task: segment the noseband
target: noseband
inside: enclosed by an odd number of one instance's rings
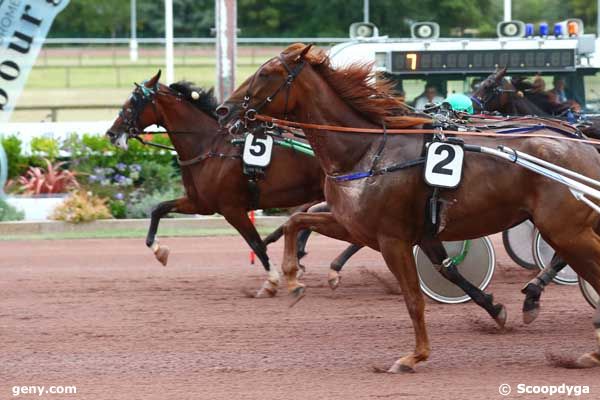
[[[292,68],[286,63],[281,54],[277,58],[281,64],[287,71],[288,75],[277,89],[269,96],[268,96],[254,107],[249,109],[252,96],[251,93],[256,77],[260,72],[260,70],[253,76],[243,101],[242,105],[242,109],[245,110],[244,115],[244,121],[246,128],[248,121],[256,121],[256,116],[267,104],[271,103],[280,92],[285,89],[286,96],[285,98],[284,119],[287,119],[289,98],[291,86],[295,79],[300,74],[306,63],[305,59],[300,59],[300,62],[296,66]],[[273,58],[264,63],[262,67],[274,59]]]

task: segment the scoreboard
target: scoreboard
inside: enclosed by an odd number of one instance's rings
[[[512,72],[537,72],[562,70],[567,71],[574,71],[576,66],[576,49],[533,49],[521,50],[511,49],[509,50],[475,50],[401,51],[379,52],[375,54],[377,60],[386,62],[391,73],[408,74],[415,74],[481,72],[486,73],[494,71],[497,67],[506,67]]]

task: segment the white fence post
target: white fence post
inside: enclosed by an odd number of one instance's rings
[[[235,88],[236,43],[237,41],[237,0],[216,0],[215,9],[217,57],[217,94],[219,101],[225,100]]]
[[[165,53],[166,75],[166,84],[170,84],[174,82],[174,60],[173,37],[173,0],[165,0]]]

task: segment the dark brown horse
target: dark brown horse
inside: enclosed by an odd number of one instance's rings
[[[523,91],[524,87],[518,88],[514,86],[512,82],[506,78],[507,68],[500,68],[481,82],[477,90],[471,94],[474,109],[478,112],[496,112],[510,116],[533,116],[550,118],[551,116],[529,99]],[[541,295],[546,286],[550,284],[554,278],[567,264],[555,254],[550,264],[535,278],[526,284],[522,291],[526,296],[523,306],[524,323],[531,323],[538,315]],[[596,137],[593,132],[596,128],[587,124],[578,126],[585,134]]]
[[[531,95],[532,85],[521,79],[510,80],[506,78],[507,68],[501,68],[481,82],[478,88],[471,96],[474,109],[478,112],[499,112],[504,115],[517,116],[530,116],[559,118],[566,121],[571,120],[585,135],[596,139],[600,139],[600,117],[588,117],[582,120],[578,118],[580,114],[574,112],[570,109],[568,104],[549,102],[549,101],[538,104],[533,100],[537,99]]]
[[[279,279],[277,270],[270,267],[266,247],[247,214],[249,210],[256,208],[273,208],[296,207],[304,203],[313,204],[323,200],[323,174],[315,158],[290,149],[276,146],[268,172],[263,178],[257,181],[257,191],[253,192],[243,172],[239,146],[232,144],[232,136],[225,130],[220,130],[214,113],[216,102],[211,91],[203,91],[184,83],[174,84],[168,87],[159,83],[160,72],[140,86],[137,86],[130,98],[126,101],[120,114],[107,133],[113,143],[125,148],[128,139],[141,133],[144,128],[156,124],[166,129],[179,157],[185,196],[161,203],[153,209],[146,244],[153,249],[159,260],[165,264],[169,249],[159,245],[155,237],[160,219],[169,213],[212,215],[219,212],[239,232],[259,258],[269,275],[261,293],[274,295]],[[259,194],[258,201],[252,196]]]
[[[301,295],[305,287],[297,280],[296,234],[307,227],[328,236],[368,246],[381,252],[388,266],[400,284],[415,332],[416,346],[414,352],[396,361],[388,372],[413,371],[417,363],[429,358],[430,348],[424,317],[424,302],[412,252],[413,245],[432,241],[427,229],[427,205],[433,190],[423,181],[423,170],[410,164],[421,156],[425,143],[423,135],[377,135],[370,133],[339,133],[304,125],[304,130],[327,177],[325,184],[325,197],[332,210],[328,213],[298,213],[285,224],[285,245],[283,267],[290,293]],[[573,197],[567,188],[518,166],[478,153],[466,153],[461,184],[455,189],[440,190],[440,224],[433,237],[438,240],[466,240],[499,232],[527,219],[533,220],[544,238],[571,267],[598,291],[600,287],[600,216]],[[257,112],[280,118],[286,116],[298,122],[365,129],[386,129],[414,127],[431,123],[428,119],[414,116],[396,117],[392,114],[403,106],[389,94],[389,81],[373,82],[370,66],[352,65],[336,70],[332,68],[328,57],[321,51],[310,52],[310,46],[296,44],[266,63],[234,92],[217,111],[223,126],[243,117],[248,123],[255,119]],[[502,144],[599,180],[600,176],[600,156],[592,146],[559,138],[489,138],[464,136],[465,142],[473,146],[495,147]],[[594,317],[598,349],[579,358],[576,365],[583,367],[600,366],[600,307]],[[386,166],[406,166],[388,173]],[[554,130],[541,130],[545,135],[555,136]],[[351,175],[358,179],[341,179]]]

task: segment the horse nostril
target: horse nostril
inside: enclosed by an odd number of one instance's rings
[[[216,114],[220,117],[225,117],[228,115],[230,111],[228,107],[223,105],[221,106],[219,106],[216,110]]]

